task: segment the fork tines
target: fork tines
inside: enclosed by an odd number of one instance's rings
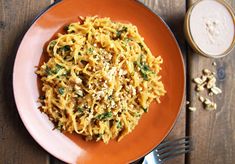
[[[179,155],[184,154],[189,152],[193,149],[192,144],[192,139],[190,137],[186,136],[187,137],[180,138],[176,140],[171,141],[167,141],[160,144],[155,150],[155,151],[157,154],[159,161],[159,162],[163,163],[165,161],[173,158]]]

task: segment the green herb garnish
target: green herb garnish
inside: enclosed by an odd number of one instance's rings
[[[83,113],[83,109],[79,107],[78,106],[77,110],[79,113]]]
[[[52,75],[52,72],[50,67],[46,66],[45,73],[48,75]]]
[[[115,39],[120,39],[122,34],[122,33],[127,32],[128,28],[124,26],[121,30],[117,30]]]
[[[49,50],[53,50],[53,48],[57,42],[54,40],[50,42],[49,45]]]
[[[61,50],[66,52],[70,51],[70,46],[68,45],[66,45],[62,47],[58,50]]]
[[[148,81],[149,80],[148,76],[150,73],[154,73],[150,68],[144,61],[143,63],[143,56],[141,53],[139,60],[134,62],[134,64],[138,66],[140,69],[141,76],[142,76],[144,80]]]
[[[64,67],[60,66],[62,65],[56,64],[55,68],[52,72],[55,74],[57,74],[59,71],[60,70]]]
[[[123,128],[122,127],[120,120],[117,124],[117,128],[119,129]]]
[[[94,50],[91,46],[88,50],[88,53],[91,54],[92,54]]]
[[[65,88],[61,87],[58,89],[59,94],[63,95],[64,93],[64,89]]]
[[[106,119],[112,117],[112,113],[110,112],[106,112],[102,114],[99,114],[97,117],[97,119],[101,120],[104,119]]]
[[[130,38],[126,38],[128,37],[124,38],[124,41],[127,42],[132,41],[132,39]]]
[[[145,74],[147,73],[141,70],[141,75],[145,81],[148,81],[149,79],[147,74]]]
[[[144,64],[141,66],[143,66],[143,70],[146,71],[151,71],[148,65]]]

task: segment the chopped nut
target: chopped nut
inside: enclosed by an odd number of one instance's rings
[[[210,80],[214,78],[216,77],[212,74],[210,75],[209,76],[208,74],[207,79]]]
[[[217,104],[215,102],[213,105],[215,110],[216,108],[217,110]]]
[[[199,100],[202,102],[204,102],[205,98],[201,96],[199,96]]]
[[[199,92],[204,90],[204,89],[203,85],[199,85],[195,88],[197,89],[195,90]]]
[[[78,17],[82,20],[84,20],[86,19],[82,16],[80,16]]]
[[[214,77],[210,79],[207,84],[207,89],[209,89],[213,87],[215,87],[216,83],[216,78]]]
[[[197,110],[196,109],[195,107],[189,107],[188,109],[193,112]]]
[[[201,76],[201,80],[204,82],[206,82],[207,78],[207,76],[203,76],[205,75]]]
[[[83,96],[83,91],[81,90],[79,90],[75,92],[80,96]]]
[[[221,89],[217,87],[216,86],[216,73],[211,71],[208,69],[203,69],[202,71],[203,75],[201,77],[197,77],[192,80],[196,83],[196,87],[195,88],[197,92],[196,95],[197,95],[199,100],[203,103],[204,107],[204,109],[211,111],[212,110],[216,110],[217,106],[217,104],[209,99],[201,96],[200,97],[199,92],[205,90],[205,89],[209,92],[209,96],[217,95],[218,94],[222,93]],[[188,108],[192,111],[194,111],[196,110],[195,107],[190,107]],[[216,63],[214,62],[211,64],[216,65]]]
[[[204,104],[208,105],[212,103],[208,98],[205,98],[204,103]]]
[[[204,76],[205,75],[210,75],[211,73],[212,72],[208,69],[203,69]]]
[[[222,90],[219,88],[215,86],[211,88],[211,91],[216,95],[222,93]]]
[[[205,109],[211,111],[212,110],[216,110],[217,106],[217,104],[213,102],[207,98],[206,98],[204,102],[205,106]]]
[[[209,111],[216,110],[217,108],[217,104],[213,102],[211,102],[211,104],[206,105],[206,108],[205,109]]]
[[[198,78],[194,78],[193,81],[197,84],[202,84],[203,82],[201,78],[197,77]]]
[[[209,92],[209,96],[213,96],[213,92]]]

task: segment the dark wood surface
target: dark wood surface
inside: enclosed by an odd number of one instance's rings
[[[174,34],[178,42],[185,60],[186,62],[186,49],[185,40],[183,34],[183,27],[184,17],[186,10],[186,1],[184,0],[141,0],[141,2],[142,2],[147,6],[154,12],[161,16],[164,20],[169,26]],[[175,125],[175,126],[171,132],[167,137],[166,140],[169,140],[182,137],[185,136],[185,132],[186,118],[185,105],[183,105],[182,109],[176,124]],[[167,163],[184,163],[185,157],[186,156],[182,155],[170,161],[166,162]]]
[[[188,65],[190,66],[188,70],[188,74],[190,79],[198,76],[203,68],[208,68],[216,73],[217,77],[217,86],[222,88],[223,93],[213,98],[217,103],[218,109],[215,111],[209,112],[202,109],[202,106],[197,97],[194,91],[195,84],[191,83],[188,83],[189,89],[188,93],[188,98],[192,105],[198,108],[196,112],[190,112],[188,116],[188,123],[187,134],[193,136],[195,139],[195,150],[187,157],[186,161],[195,164],[205,163],[222,164],[230,164],[235,163],[235,100],[235,51],[232,51],[230,55],[220,59],[209,59],[198,55],[194,53],[189,48],[188,55]],[[235,10],[235,1],[227,0],[227,1]],[[190,0],[187,7],[189,7],[196,0]],[[216,66],[212,66],[212,62],[216,62],[218,64]]]
[[[0,3],[0,80],[0,124],[0,164],[14,164],[21,163],[19,164],[36,163],[49,163],[48,159],[49,155],[38,145],[28,133],[19,117],[15,104],[13,95],[12,86],[12,72],[15,55],[16,48],[21,36],[30,24],[30,23],[39,12],[44,8],[49,5],[50,2],[45,0],[40,1],[22,0],[23,1],[15,0],[1,0]]]
[[[186,65],[187,79],[186,99],[190,101],[198,110],[193,113],[188,111],[184,103],[179,117],[174,128],[166,139],[168,140],[178,138],[189,134],[195,138],[194,151],[190,154],[180,156],[166,163],[173,164],[194,163],[198,164],[211,163],[219,163],[231,164],[235,162],[235,99],[235,54],[235,50],[228,56],[224,58],[215,60],[205,58],[193,53],[186,43],[183,33],[183,23],[185,14],[187,9],[195,0],[139,0],[142,2],[165,20],[173,32],[181,48]],[[12,72],[16,49],[17,45],[20,40],[22,35],[30,24],[34,17],[42,10],[52,3],[54,0],[32,0],[0,0],[0,83],[0,164],[13,164],[17,163],[22,164],[38,164],[61,164],[64,163],[51,156],[34,141],[25,128],[19,117],[14,101],[12,86]],[[202,68],[209,68],[217,72],[218,78],[218,86],[223,89],[223,94],[219,95],[216,99],[218,107],[217,111],[209,112],[204,110],[198,100],[194,90],[194,86],[191,82],[191,78],[198,76]],[[229,3],[235,8],[235,1],[229,1]],[[212,66],[212,61],[216,61],[217,66]]]

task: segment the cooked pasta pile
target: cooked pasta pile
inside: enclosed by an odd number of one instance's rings
[[[47,51],[50,58],[47,62],[41,65],[36,72],[40,77],[43,85],[42,90],[44,95],[40,96],[41,110],[48,115],[50,120],[55,124],[55,127],[63,132],[75,132],[84,136],[88,140],[101,140],[106,143],[115,138],[119,141],[126,135],[131,132],[138,123],[143,113],[147,112],[151,102],[154,100],[160,102],[159,98],[166,93],[159,72],[161,69],[160,64],[164,63],[160,56],[154,57],[144,42],[144,40],[139,34],[136,26],[112,21],[108,18],[86,17],[77,22],[65,27],[66,34],[58,34],[57,39],[51,41],[47,47]]]

